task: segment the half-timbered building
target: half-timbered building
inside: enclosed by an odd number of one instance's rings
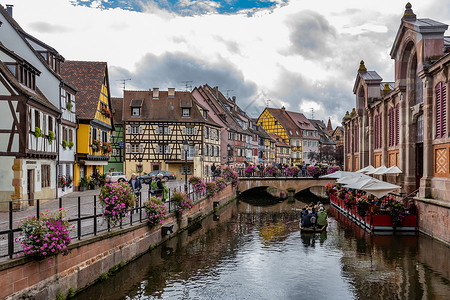
[[[112,109],[114,124],[114,130],[111,137],[111,144],[112,150],[110,159],[107,166],[105,168],[105,172],[123,172],[124,143],[124,135],[122,115],[123,107],[123,98],[111,97],[112,105]]]
[[[343,117],[345,166],[346,170],[357,170],[370,164],[376,167],[383,165],[387,167],[397,165],[404,173],[388,176],[384,179],[402,186],[402,192],[409,193],[417,191],[416,204],[419,210],[419,228],[424,232],[450,244],[450,232],[448,228],[448,218],[450,211],[450,169],[449,158],[450,150],[449,115],[447,92],[449,85],[450,57],[450,37],[443,36],[449,25],[427,18],[420,19],[413,13],[412,6],[408,2],[390,53],[391,57],[395,62],[395,82],[382,82],[382,78],[377,72],[368,70],[362,61],[356,76],[353,92],[356,96],[356,108]]]
[[[77,61],[65,61],[61,66],[61,74],[69,83],[77,89],[76,108],[78,129],[77,134],[76,163],[74,174],[74,180],[75,186],[79,186],[80,179],[84,177],[90,178],[95,173],[103,174],[104,168],[108,163],[112,151],[111,144],[111,133],[114,129],[113,118],[109,84],[107,62]]]
[[[52,47],[24,31],[12,16],[13,10],[12,5],[9,5],[7,10],[0,5],[0,22],[2,30],[0,32],[0,39],[3,45],[21,57],[34,67],[39,70],[40,74],[34,78],[33,84],[38,87],[41,94],[55,107],[60,111],[60,117],[56,118],[56,124],[52,129],[58,154],[56,160],[57,171],[52,169],[51,173],[52,190],[46,189],[45,193],[34,193],[34,197],[42,197],[51,198],[72,191],[70,185],[60,185],[62,176],[67,176],[68,179],[73,176],[74,154],[74,150],[76,143],[75,139],[71,142],[74,144],[71,149],[67,145],[64,149],[61,137],[60,139],[63,126],[74,135],[76,129],[74,97],[77,91],[65,81],[60,74],[60,65],[65,59]],[[33,77],[24,69],[18,67],[17,71],[20,77],[28,83]],[[39,181],[42,176],[35,176],[34,186],[40,186]],[[27,174],[24,174],[24,180],[28,181]],[[32,166],[27,166],[28,169],[35,168]],[[14,67],[10,64],[10,71]]]
[[[160,91],[157,87],[150,91],[124,91],[123,110],[125,151],[124,164],[124,169],[127,175],[136,172],[141,174],[156,170],[165,170],[173,173],[180,178],[186,174],[204,177],[210,175],[211,166],[220,164],[220,125],[213,121],[207,109],[196,101],[189,92],[183,92],[170,88],[166,91]],[[189,145],[187,153],[183,148],[183,144],[186,140]]]
[[[13,206],[16,210],[34,204],[34,199],[54,197],[56,183],[53,179],[56,171],[57,145],[55,138],[56,121],[60,113],[59,109],[52,104],[42,93],[36,83],[36,77],[41,74],[33,65],[5,47],[0,43],[0,110],[1,114],[0,125],[0,200],[13,200]],[[9,207],[0,207],[3,211]]]

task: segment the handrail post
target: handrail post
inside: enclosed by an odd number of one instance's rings
[[[62,209],[62,197],[59,197],[59,209]]]
[[[77,227],[77,236],[79,241],[81,238],[81,198],[79,195],[77,203],[78,208],[78,212]]]
[[[14,242],[13,223],[13,205],[12,201],[13,200],[9,201],[9,224],[8,243],[8,254],[10,258],[13,258],[14,248]]]
[[[93,223],[94,231],[94,235],[98,234],[97,233],[97,202],[96,195],[94,195],[94,225]]]
[[[38,198],[36,201],[36,216],[39,221],[40,215],[40,201]]]
[[[139,221],[141,224],[142,220],[142,198],[140,193],[139,202]],[[150,192],[149,194],[148,201],[150,198]]]

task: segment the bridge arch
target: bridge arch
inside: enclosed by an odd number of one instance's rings
[[[324,187],[331,179],[324,178],[298,177],[279,178],[275,177],[252,177],[248,178],[239,178],[238,191],[240,192],[244,192],[251,189],[261,187],[272,187],[287,191],[288,189],[293,191],[294,194],[306,189],[313,187]]]

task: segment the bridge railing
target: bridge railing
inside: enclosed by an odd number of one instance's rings
[[[239,169],[235,170],[240,178],[247,178],[260,177],[258,178],[264,177],[271,178],[275,177],[284,178],[313,178],[313,177],[309,175],[306,171],[300,170],[299,174],[294,176],[288,172],[287,173],[286,169],[282,168],[283,169],[279,169],[279,173],[278,174],[274,176],[270,174],[266,174],[263,170],[260,170],[252,172],[245,172],[245,169]],[[323,173],[321,171],[318,175],[318,176],[327,174],[326,173],[326,169]]]

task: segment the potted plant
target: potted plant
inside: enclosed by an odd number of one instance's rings
[[[67,210],[59,209],[52,212],[40,212],[39,216],[30,216],[22,220],[19,227],[22,231],[16,241],[21,244],[23,250],[22,254],[36,257],[36,258],[41,259],[61,253],[65,255],[69,253],[68,247],[71,243],[70,232],[72,228],[66,216]]]
[[[87,189],[89,185],[89,181],[87,177],[85,176],[81,178],[80,181],[79,185],[80,191],[86,191],[86,189]]]
[[[72,149],[74,145],[74,144],[71,140],[68,144],[69,149]]]
[[[293,167],[289,167],[285,169],[285,174],[288,176],[297,177],[300,171],[300,169],[296,166],[291,166]]]
[[[130,208],[135,205],[136,198],[133,190],[128,183],[120,182],[110,183],[104,185],[101,190],[99,196],[100,203],[104,207],[103,216],[107,221],[110,225],[115,226],[122,221],[123,217],[125,217],[128,213]]]
[[[199,177],[193,176],[188,179],[188,183],[192,185],[195,194],[200,194],[206,190],[206,186],[202,179]]]
[[[188,197],[186,193],[183,192],[179,192],[175,191],[172,195],[171,201],[175,204],[175,213],[176,213],[178,217],[183,211],[190,210],[193,206],[193,201]]]
[[[320,175],[320,168],[319,166],[315,166],[311,165],[307,167],[307,171],[309,175],[315,178],[318,178]]]
[[[66,104],[66,106],[67,110],[71,111],[73,106],[74,105],[70,102],[72,101],[68,101]]]
[[[67,183],[66,177],[64,176],[60,176],[58,182],[58,186],[60,189],[61,187],[64,192],[64,189]]]
[[[335,165],[333,166],[329,166],[327,169],[327,174],[329,174],[339,171],[341,171],[341,168],[339,166]]]
[[[225,167],[223,171],[222,172],[222,178],[227,182],[231,182],[233,187],[237,186],[237,185],[239,182],[239,178],[237,174],[233,169],[229,167]]]
[[[254,174],[254,172],[258,171],[258,168],[256,166],[252,165],[248,165],[245,170],[244,173],[246,177],[250,176]]]
[[[113,150],[112,149],[111,143],[108,142],[104,142],[101,147],[102,148],[102,152],[105,154],[109,153]]]
[[[218,190],[217,186],[215,181],[211,181],[211,182],[206,183],[206,196],[209,197],[213,197],[217,194]]]
[[[35,129],[34,133],[35,137],[42,137],[42,132],[40,128],[39,127],[35,127]]]
[[[54,132],[49,130],[48,133],[48,138],[49,144],[52,144],[53,140],[55,140],[55,137]]]
[[[219,177],[217,179],[216,177],[215,183],[217,187],[218,192],[219,192],[225,189],[227,185],[225,180],[223,178]]]
[[[66,185],[69,189],[71,187],[73,182],[73,179],[69,174],[66,179],[67,182]]]
[[[357,194],[356,201],[357,213],[363,218],[364,218],[369,207],[368,199],[367,195],[365,195],[359,194],[358,196]]]
[[[62,144],[63,149],[66,149],[68,145],[67,141],[65,139],[64,141],[63,139]]]
[[[153,196],[148,200],[144,202],[143,206],[146,213],[148,222],[150,226],[156,226],[154,225],[162,224],[164,219],[167,218],[167,210],[165,204],[162,202],[160,198]]]

